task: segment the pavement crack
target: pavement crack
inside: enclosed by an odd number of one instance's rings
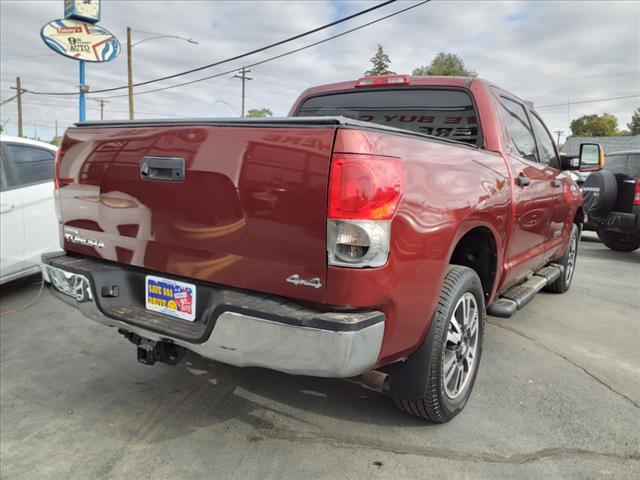
[[[442,448],[410,445],[399,445],[376,438],[371,440],[356,436],[342,435],[338,438],[330,434],[325,433],[311,432],[304,433],[286,428],[272,426],[266,428],[256,425],[257,430],[265,437],[273,439],[300,443],[298,442],[320,443],[337,448],[368,449],[386,453],[401,455],[413,455],[462,462],[477,462],[507,464],[524,464],[548,458],[585,457],[595,457],[625,461],[640,461],[640,453],[620,454],[609,452],[602,452],[579,448],[561,447],[552,447],[530,452],[503,455],[489,452],[467,452]]]
[[[531,342],[537,346],[561,358],[575,367],[581,370],[594,380],[605,387],[613,393],[637,408],[640,408],[640,403],[615,389],[590,371],[561,353],[551,348],[537,340],[515,329],[488,319],[487,323],[515,334]]]

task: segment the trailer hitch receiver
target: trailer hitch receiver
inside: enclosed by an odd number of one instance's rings
[[[137,346],[137,360],[142,363],[148,365],[154,365],[157,361],[170,365],[175,365],[179,363],[185,355],[186,351],[183,347],[179,346],[167,341],[154,341],[143,338],[136,334],[120,328],[119,332],[135,345]]]

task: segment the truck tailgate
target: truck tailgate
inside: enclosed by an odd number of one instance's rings
[[[215,125],[191,126],[166,124],[149,126],[85,126],[69,129],[64,138],[58,176],[65,250],[102,258],[151,270],[161,275],[184,277],[315,302],[325,302],[326,268],[326,225],[327,191],[331,152],[336,130],[334,126],[308,126],[304,127]],[[286,281],[293,274],[313,283],[309,285]],[[180,159],[184,160],[184,172],[180,174]]]

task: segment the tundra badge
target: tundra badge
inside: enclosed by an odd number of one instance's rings
[[[322,287],[322,285],[319,278],[314,278],[309,280],[305,280],[301,278],[297,273],[288,277],[286,281],[293,284],[297,286],[307,286],[312,287],[318,289]]]
[[[95,247],[103,249],[105,248],[104,242],[100,240],[91,239],[80,235],[79,231],[77,229],[65,226],[63,234],[64,234],[64,239],[72,243],[91,247]]]

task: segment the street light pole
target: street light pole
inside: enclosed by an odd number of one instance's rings
[[[155,36],[146,38],[132,44],[132,34],[133,30],[131,27],[127,27],[127,60],[128,82],[129,117],[130,120],[134,120],[134,110],[133,87],[132,55],[132,48],[136,45],[151,40],[163,38],[172,38],[182,40],[188,43],[197,45],[198,42],[190,38],[186,38],[175,35],[161,34],[157,34],[154,32],[147,32],[136,30],[137,32],[151,34]]]
[[[132,60],[132,44],[131,37],[132,31],[131,27],[127,27],[127,60],[128,82],[128,90],[129,112],[129,119],[134,121],[134,114],[133,91],[133,83]]]

